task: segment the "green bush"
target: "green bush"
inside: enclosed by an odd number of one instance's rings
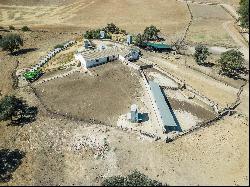
[[[236,50],[232,49],[234,50],[230,50],[222,54],[218,62],[220,65],[220,73],[221,73],[227,76],[232,77],[238,77],[239,75],[243,70],[244,69],[243,64],[245,60],[244,61],[244,56],[240,51]]]
[[[86,31],[85,35],[84,33],[84,38],[89,39],[99,39],[100,37],[100,33],[101,29],[96,29],[98,30],[90,30]]]
[[[240,6],[238,12],[240,15],[239,21],[241,22],[241,26],[245,28],[249,28],[249,0],[241,0],[240,2]]]
[[[30,31],[32,30],[27,26],[23,26],[21,29],[23,32]]]
[[[54,49],[58,48],[62,48],[65,47],[61,44],[57,44],[59,45],[54,46]]]
[[[115,24],[111,23],[109,24],[107,24],[107,26],[101,29],[91,30],[86,31],[84,35],[84,38],[87,39],[99,39],[100,37],[100,31],[105,31],[105,39],[111,39],[111,35],[109,34],[119,34],[121,33],[126,34],[126,30],[120,30],[120,28],[118,28]]]
[[[207,58],[209,55],[210,54],[207,47],[203,45],[197,45],[195,48],[195,52],[194,56],[197,64],[200,65],[204,64],[206,62]]]
[[[108,24],[107,25],[103,30],[107,33],[118,34],[120,33],[120,28],[118,27],[113,23],[110,23]]]
[[[10,27],[9,25],[9,30],[15,30],[15,27],[11,25]]]
[[[1,39],[0,46],[4,51],[9,51],[12,55],[14,51],[20,49],[20,46],[23,46],[23,40],[20,35],[16,34],[9,34],[5,36]]]
[[[35,115],[36,116],[38,112],[37,107],[29,107],[25,101],[14,96],[6,96],[0,100],[0,121],[4,121],[11,120],[12,123],[23,125],[23,124],[28,123],[35,119]]]
[[[154,41],[159,39],[158,33],[159,35],[160,31],[156,26],[152,25],[150,26],[145,28],[144,33],[144,35],[143,33],[145,39],[148,41]]]
[[[102,182],[102,186],[163,186],[163,184],[155,180],[153,180],[149,178],[145,175],[140,173],[140,172],[136,170],[132,172],[133,173],[125,177],[119,176],[114,176],[106,179]]]

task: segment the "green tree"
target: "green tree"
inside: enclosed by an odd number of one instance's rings
[[[14,34],[9,34],[7,35],[1,39],[0,46],[4,51],[9,51],[12,55],[14,51],[20,49],[20,46],[23,46],[23,40],[20,35]]]
[[[144,33],[145,34],[143,34],[146,40],[151,41],[149,40],[154,41],[159,39],[158,33],[159,35],[160,30],[156,28],[158,27],[152,25],[150,26],[145,28]]]
[[[18,124],[24,124],[29,122],[35,119],[35,117],[37,114],[37,108],[35,107],[29,107],[26,102],[14,96],[5,96],[4,98],[0,100],[0,121],[6,121],[11,120],[13,123]]]
[[[205,63],[207,59],[207,58],[209,55],[210,54],[207,47],[203,45],[200,45],[200,44],[195,47],[195,52],[194,56],[196,61],[198,65],[201,65]]]
[[[6,121],[7,120],[12,120],[13,116],[16,116],[21,108],[22,104],[21,100],[17,98],[14,96],[5,96],[0,102],[0,120]]]
[[[139,47],[142,47],[144,45],[145,39],[143,35],[142,34],[138,34],[135,38],[134,40],[134,44]]]
[[[107,25],[104,29],[104,30],[106,33],[119,34],[120,32],[120,30],[114,23],[111,23],[107,24]]]
[[[238,12],[240,15],[239,21],[240,21],[242,27],[247,28],[249,28],[249,0],[241,0],[240,2],[240,6]]]
[[[101,29],[96,29],[98,30],[89,30],[85,32],[84,37],[84,38],[89,39],[99,39],[100,37],[100,33]]]
[[[218,62],[220,65],[220,73],[221,73],[230,77],[238,77],[241,72],[242,72],[244,67],[243,66],[244,60],[244,56],[240,51],[236,50],[232,49],[234,50],[230,50],[222,54]]]
[[[28,26],[24,26],[20,29],[24,32],[31,31],[31,30]]]

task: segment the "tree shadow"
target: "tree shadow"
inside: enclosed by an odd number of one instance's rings
[[[10,124],[7,125],[9,126],[23,126],[27,124],[35,121],[36,119],[36,117],[38,113],[38,108],[36,107],[32,107],[24,106],[24,108],[21,114],[22,115],[18,115],[21,116],[16,118],[17,119],[12,119]]]
[[[38,50],[38,48],[29,48],[25,49],[21,49],[12,53],[12,55],[17,56],[29,53],[30,52],[32,52]]]
[[[246,81],[246,78],[242,77],[245,76],[249,75],[249,69],[245,68],[247,67],[243,67],[237,70],[233,73],[227,73],[220,71],[220,74],[226,76],[235,80],[241,80]]]
[[[25,157],[25,153],[19,150],[16,150],[12,151],[8,149],[4,149],[0,150],[0,183],[9,182],[12,178],[12,174],[22,163],[22,159]]]
[[[201,64],[205,67],[210,67],[210,68],[215,66],[215,64],[211,62],[208,62]]]

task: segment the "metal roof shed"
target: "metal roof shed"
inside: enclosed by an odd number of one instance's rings
[[[148,42],[144,44],[148,47],[150,47],[156,50],[170,50],[173,48],[169,45],[161,43],[156,43]]]
[[[171,110],[172,110],[168,105],[162,92],[158,84],[153,81],[149,81],[149,85],[153,96],[158,110],[159,118],[160,118],[165,129],[168,132],[174,131],[178,131],[178,126]]]

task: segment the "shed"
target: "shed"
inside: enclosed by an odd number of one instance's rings
[[[168,132],[175,131],[179,131],[179,129],[175,119],[173,115],[174,115],[172,110],[168,104],[167,103],[160,87],[157,83],[153,81],[149,81],[149,84],[151,92],[155,102],[155,108],[157,111],[159,121],[160,121],[162,126],[164,130]]]
[[[144,44],[146,48],[147,47],[148,47],[156,51],[168,51],[172,50],[172,46],[171,46],[167,44],[161,43],[156,43],[148,42]]]

